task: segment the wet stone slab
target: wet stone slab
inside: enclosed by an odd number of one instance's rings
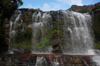
[[[90,55],[69,55],[55,54],[6,54],[4,55],[0,55],[0,66],[95,66],[94,63],[94,61],[93,63],[91,57],[93,56]]]

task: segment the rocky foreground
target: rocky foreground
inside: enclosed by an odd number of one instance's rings
[[[94,64],[96,63],[92,61],[92,59],[93,55],[66,55],[62,54],[64,55],[60,54],[7,54],[5,55],[0,55],[0,66],[97,66]]]

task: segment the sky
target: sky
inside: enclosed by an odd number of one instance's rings
[[[23,1],[23,5],[18,8],[31,8],[35,9],[39,8],[39,9],[44,11],[57,10],[65,10],[71,7],[71,5],[80,5],[78,6],[89,5],[94,4],[98,2],[100,2],[100,0],[21,0]]]

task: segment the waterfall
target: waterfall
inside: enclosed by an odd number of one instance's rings
[[[60,10],[58,11],[43,12],[41,11],[35,12],[31,14],[32,18],[31,19],[32,22],[31,23],[32,27],[31,25],[32,31],[32,41],[33,47],[32,51],[33,53],[35,52],[42,53],[40,52],[45,53],[52,53],[53,48],[51,47],[56,44],[60,44],[58,45],[62,47],[59,49],[61,49],[63,53],[80,54],[94,54],[93,45],[94,41],[92,35],[93,37],[92,31],[92,27],[91,16],[89,14],[85,13],[84,14],[71,11],[65,10]],[[10,37],[9,46],[9,50],[13,49],[12,48],[12,44],[14,43],[16,37],[14,37],[15,34],[20,31],[21,32],[23,32],[25,28],[29,28],[23,25],[27,23],[22,22],[25,20],[23,19],[22,21],[21,17],[22,19],[22,14],[20,10],[16,10],[14,15],[11,17],[10,22],[10,31],[9,33]],[[51,37],[53,38],[48,38],[48,36]],[[53,30],[50,29],[54,28],[53,29]]]
[[[93,56],[92,59],[94,63],[95,61],[94,66],[100,66],[100,56]]]
[[[42,43],[42,41],[46,35],[47,29],[50,28],[50,23],[52,19],[51,15],[50,14],[45,12],[46,13],[39,12],[35,12],[34,14],[33,12],[32,18],[32,22],[33,26],[32,31],[33,29],[33,38],[32,43],[33,41],[33,47],[36,48],[32,51],[37,52],[36,47],[36,45],[40,43],[41,41]],[[50,51],[48,49],[50,48],[46,49],[44,46],[42,51],[42,49],[38,50],[40,52],[38,53],[43,52]],[[37,47],[37,49],[38,49],[38,48]]]
[[[57,57],[53,58],[49,56],[50,60],[51,66],[64,66],[64,61],[63,63],[62,58],[55,56]]]
[[[10,35],[9,42],[9,53],[13,53],[13,49],[12,44],[15,42],[13,41],[17,41],[15,39],[15,35],[18,31],[19,28],[17,28],[21,25],[23,25],[23,20],[21,20],[21,11],[20,10],[16,10],[14,15],[11,17],[10,22],[10,28],[9,37]],[[21,31],[25,30],[24,29],[24,26],[22,26]]]
[[[35,66],[48,66],[47,60],[43,57],[37,57],[36,64]]]
[[[36,61],[36,65],[34,66],[64,66],[64,64],[62,60],[62,58],[57,57],[53,58],[52,56],[49,56],[49,61],[48,59],[44,57],[40,57],[38,56]]]
[[[91,27],[91,22],[92,24],[91,20],[91,16],[88,14],[83,14],[71,11],[62,11],[62,12],[64,16],[64,37],[65,35],[64,39],[66,40],[64,40],[66,44],[66,45],[70,47],[69,49],[66,49],[65,54],[66,52],[71,53],[78,54],[76,53],[88,54],[86,53],[91,54],[95,53],[94,52],[90,52],[92,53],[89,52],[93,49],[93,41]],[[66,48],[66,46],[64,47]]]

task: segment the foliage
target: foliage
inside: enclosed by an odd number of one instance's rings
[[[42,47],[46,46],[50,46],[52,42],[52,40],[58,39],[63,33],[61,30],[62,26],[59,26],[59,30],[58,28],[58,24],[55,20],[53,23],[53,26],[50,28],[51,27],[47,28],[44,29],[46,34],[45,35],[42,39],[40,43],[36,44],[36,46],[41,48]],[[62,38],[61,36],[60,40]]]
[[[100,5],[98,5],[97,4],[96,9],[100,9]]]
[[[15,39],[17,43],[22,42],[24,41],[22,40],[30,40],[30,39],[32,35],[31,31],[27,28],[26,27],[25,32],[21,33],[23,32],[17,32],[14,37],[15,37]]]
[[[89,12],[89,9],[87,8],[82,8],[80,11],[80,13],[85,13]]]
[[[25,32],[18,32],[11,38],[14,39],[15,39],[14,42],[13,46],[16,47],[14,46],[20,47],[30,47],[31,43],[32,45],[31,40],[32,34],[30,30],[27,28],[26,27]],[[28,46],[28,45],[29,45],[30,46]]]
[[[11,66],[15,66],[13,63]]]
[[[7,17],[5,18],[10,18],[11,15],[13,11],[23,4],[22,0],[1,0],[0,3],[1,7],[0,8],[1,8],[0,13],[2,13],[4,18]]]
[[[96,49],[100,49],[100,5],[96,5],[94,11],[93,9],[94,15],[92,19],[93,23],[93,26],[95,38],[95,42],[96,40],[95,47]]]
[[[96,43],[95,46],[96,49],[100,49],[100,41]]]
[[[19,32],[17,33],[11,38],[16,40],[14,41],[18,43],[23,41],[22,40],[24,39],[24,37],[23,33]]]
[[[22,0],[19,0],[20,5],[24,5],[23,4]]]
[[[100,13],[96,14],[93,18],[93,26],[94,32],[96,39],[100,41]]]
[[[16,43],[13,44],[13,47],[26,48],[32,49],[32,45],[31,40],[23,40],[22,42]]]
[[[31,31],[27,28],[25,30],[25,37],[28,41],[30,39],[32,35]]]
[[[48,46],[50,42],[50,39],[46,37],[44,37],[41,42],[36,45],[36,47],[41,47]]]
[[[34,9],[30,9],[31,12],[35,12],[35,10]]]
[[[55,26],[52,27],[50,32],[52,36],[52,40],[54,37],[54,39],[60,37],[63,33],[61,29],[63,28],[60,24],[58,28],[58,23],[57,22],[53,22],[53,25]],[[60,23],[60,22],[59,21],[59,23]]]
[[[70,8],[72,9],[70,10],[75,11],[75,8],[73,7]]]

